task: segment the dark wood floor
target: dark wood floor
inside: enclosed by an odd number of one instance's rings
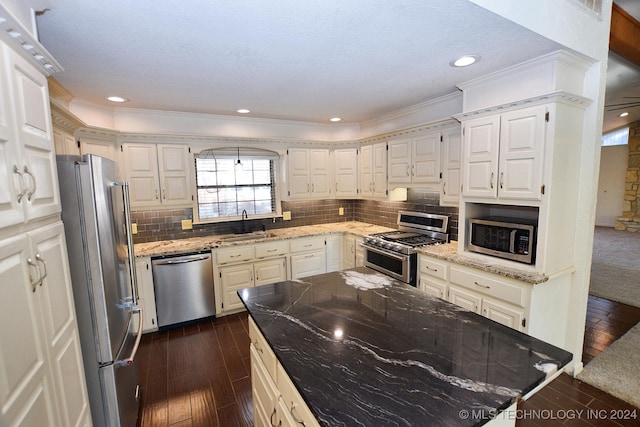
[[[142,403],[139,423],[140,427],[181,426],[253,426],[248,329],[246,312],[175,329],[144,335],[138,355],[141,380]],[[568,375],[564,374],[528,400],[519,404],[517,414],[517,427],[532,426],[578,425],[583,426],[640,426],[640,410]],[[589,297],[583,358],[586,363],[640,321],[640,309],[594,297]],[[632,414],[635,409],[636,417],[615,421],[612,416]]]

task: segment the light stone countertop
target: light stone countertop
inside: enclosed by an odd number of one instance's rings
[[[232,234],[199,237],[134,244],[135,257],[148,257],[170,255],[251,244],[277,240],[282,240],[319,235],[349,233],[363,237],[370,234],[395,230],[391,228],[356,221],[342,222],[267,230],[269,237],[237,241],[223,241],[224,238],[236,236]],[[454,263],[511,278],[532,284],[539,284],[547,281],[549,277],[543,274],[487,262],[458,253],[458,242],[454,241],[447,244],[423,247],[417,250],[421,253]]]
[[[508,266],[501,265],[466,255],[458,253],[458,241],[452,241],[447,244],[423,247],[418,249],[418,253],[420,253],[461,265],[500,275],[505,277],[514,279],[532,284],[539,284],[548,281],[549,277],[542,273],[524,270]]]
[[[395,230],[391,228],[355,221],[343,222],[267,230],[269,237],[261,237],[253,239],[232,242],[222,240],[236,235],[231,234],[223,235],[215,235],[174,240],[167,240],[134,244],[134,250],[136,257],[169,255],[242,245],[278,240],[282,240],[328,234],[350,233],[363,237],[370,234]]]

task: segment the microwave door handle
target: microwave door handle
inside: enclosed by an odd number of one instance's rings
[[[509,252],[511,253],[515,253],[515,243],[516,235],[518,231],[519,230],[515,229],[511,231],[510,236],[510,243]]]

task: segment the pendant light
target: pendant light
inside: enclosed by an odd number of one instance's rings
[[[239,152],[239,146],[237,149],[237,160],[234,166],[236,170],[239,170],[243,168],[242,161],[241,163]]]

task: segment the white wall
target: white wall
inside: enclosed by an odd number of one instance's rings
[[[596,225],[600,226],[613,227],[615,223],[615,218],[621,215],[623,210],[623,206],[625,185],[625,179],[628,161],[628,145],[616,145],[614,146],[604,146],[601,150],[600,169],[596,210]]]

